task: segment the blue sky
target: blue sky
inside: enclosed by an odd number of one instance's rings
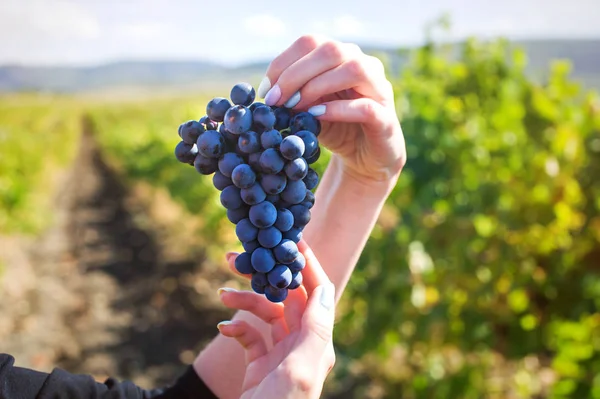
[[[288,1],[187,0],[1,0],[0,5],[0,63],[39,64],[95,64],[124,59],[207,59],[231,65],[271,58],[304,33],[324,34],[340,40],[389,46],[417,44],[422,41],[424,25],[446,12],[450,13],[453,29],[449,39],[457,39],[472,35],[491,37],[500,35],[512,38],[600,37],[600,0],[314,0]]]

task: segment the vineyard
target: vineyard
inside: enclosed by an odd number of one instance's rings
[[[325,389],[329,398],[600,398],[600,143],[600,97],[570,79],[568,61],[548,65],[549,78],[541,85],[526,76],[527,54],[502,41],[483,43],[472,40],[465,43],[458,57],[432,42],[414,51],[411,60],[398,76],[390,76],[395,88],[398,112],[407,143],[409,161],[379,220],[339,307],[335,337],[338,362]],[[241,249],[211,181],[173,159],[179,122],[201,117],[211,94],[194,97],[112,101],[54,95],[18,94],[0,97],[0,312],[0,351],[15,354],[19,365],[48,370],[57,365],[73,371],[127,378],[146,386],[169,383],[216,332],[216,323],[231,314],[216,300],[216,289],[225,284],[248,288],[224,269],[224,252]],[[322,173],[329,157],[325,154],[315,166]]]

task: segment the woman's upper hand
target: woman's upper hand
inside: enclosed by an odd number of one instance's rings
[[[248,311],[271,326],[271,335],[267,343],[260,331],[243,320],[236,320],[219,323],[219,329],[222,335],[236,339],[246,350],[246,369],[241,398],[245,399],[252,398],[268,399],[273,398],[319,398],[324,382],[335,361],[332,339],[334,320],[334,287],[327,277],[314,255],[305,242],[301,241],[298,246],[306,259],[306,266],[303,271],[303,286],[291,291],[283,303],[272,303],[263,296],[250,291],[220,290],[220,299],[229,308]],[[231,269],[235,271],[235,256],[230,256],[228,260]]]
[[[364,54],[357,45],[335,41],[309,35],[301,37],[272,61],[258,90],[258,97],[264,97],[266,105],[282,105],[295,110],[306,110],[320,119],[323,126],[319,140],[343,162],[344,172],[365,182],[386,181],[397,178],[406,160],[405,143],[394,105],[394,95],[391,83],[387,80],[383,66],[379,59]]]

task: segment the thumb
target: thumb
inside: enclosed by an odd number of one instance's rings
[[[328,344],[332,341],[333,330],[335,315],[335,287],[332,283],[328,282],[315,288],[308,301],[301,323],[301,332],[298,343],[298,349],[299,353],[312,353],[318,357],[322,356],[326,349]]]

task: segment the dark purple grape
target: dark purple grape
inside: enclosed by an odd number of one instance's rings
[[[240,150],[247,154],[251,154],[257,152],[259,152],[261,148],[260,137],[255,131],[251,130],[244,132],[239,135],[238,144]]]
[[[250,219],[243,219],[236,224],[236,234],[238,238],[241,242],[247,242],[252,241],[257,239],[258,232],[258,228],[257,228],[251,223]]]
[[[239,223],[240,221],[249,217],[249,206],[245,205],[243,205],[238,208],[234,209],[227,209],[227,212],[226,212],[228,220],[232,223],[235,224]],[[247,251],[250,252],[252,251]]]
[[[269,106],[263,105],[265,106],[259,106],[254,109],[252,113],[253,117],[253,124],[264,131],[273,129],[276,119],[275,115],[272,110]]]
[[[263,173],[276,174],[280,172],[283,168],[285,164],[283,158],[279,154],[277,150],[273,148],[267,148],[262,154],[259,160],[260,166]]]
[[[292,273],[297,273],[303,270],[306,265],[306,260],[303,254],[299,253],[297,258],[289,264],[287,265]]]
[[[291,119],[290,124],[291,133],[294,134],[300,131],[305,130],[312,132],[316,136],[320,135],[321,129],[321,125],[320,121],[311,114],[307,112],[302,112],[297,114]]]
[[[272,226],[275,222],[277,217],[277,211],[274,205],[268,201],[264,201],[260,203],[252,206],[250,209],[249,215],[250,219],[255,226],[262,229]]]
[[[261,246],[265,248],[273,248],[281,242],[282,238],[282,234],[280,230],[273,226],[265,229],[260,229],[258,233],[258,241]]]
[[[297,244],[302,238],[302,234],[303,236],[302,230],[294,227],[291,228],[291,229],[287,231],[282,233],[283,239],[287,239],[292,241],[296,243]]]
[[[213,183],[214,187],[221,191],[228,186],[233,184],[231,178],[227,177],[220,172],[220,171],[216,170],[214,175],[213,176]]]
[[[238,135],[249,130],[252,125],[252,115],[251,111],[247,107],[240,105],[234,105],[226,112],[224,120],[225,127],[230,133]]]
[[[236,166],[232,172],[231,179],[235,186],[241,189],[245,189],[250,187],[255,184],[256,179],[256,175],[252,169],[248,164],[241,164]]]
[[[289,268],[285,265],[278,264],[267,274],[267,276],[270,286],[281,289],[288,287],[292,280],[292,274]]]
[[[291,180],[300,180],[306,177],[309,168],[307,162],[302,158],[297,158],[292,161],[288,161],[284,169],[286,176]]]
[[[320,157],[321,153],[321,150],[319,146],[317,150],[311,157],[305,158],[308,164],[310,165],[316,163]]]
[[[197,141],[197,145],[199,153],[208,158],[220,158],[224,154],[225,146],[225,141],[222,135],[218,131],[214,130],[208,130],[201,135],[200,135]]]
[[[303,276],[301,272],[295,272],[297,273],[292,273],[292,280],[290,284],[287,288],[287,289],[291,290],[299,288],[302,284],[303,280]]]
[[[207,105],[206,110],[207,116],[213,121],[219,122],[223,122],[226,113],[228,109],[232,106],[230,102],[226,98],[220,97],[216,97],[211,100]]]
[[[304,228],[310,221],[311,217],[311,213],[308,208],[300,204],[294,205],[289,208],[289,211],[293,214],[294,220],[294,227],[300,228]]]
[[[294,135],[290,135],[283,139],[280,146],[280,151],[282,156],[288,160],[294,160],[298,158],[302,157],[305,151],[305,144],[303,140],[299,137]]]
[[[274,129],[280,131],[288,128],[290,124],[291,118],[291,110],[287,108],[283,107],[278,107],[274,109],[274,113],[276,120],[274,127]]]
[[[222,205],[227,209],[236,209],[242,206],[243,204],[240,194],[240,189],[232,185],[227,187],[221,192],[220,199]]]
[[[235,267],[238,272],[242,274],[250,275],[250,274],[254,273],[254,270],[251,263],[251,255],[245,252],[238,255],[235,260]]]
[[[262,176],[260,183],[265,192],[270,195],[276,195],[281,193],[285,188],[287,183],[287,179],[285,175],[281,174],[267,174]]]
[[[282,141],[282,135],[278,130],[272,129],[271,130],[267,130],[262,133],[260,137],[262,147],[265,149],[270,148],[278,148]]]
[[[244,202],[249,205],[254,205],[258,204],[262,202],[266,199],[266,194],[259,183],[254,183],[251,187],[245,188],[241,190],[241,197]]]
[[[205,131],[205,127],[199,122],[194,120],[190,120],[181,124],[178,131],[181,138],[186,144],[195,144],[199,136]]]
[[[198,147],[194,144],[188,144],[182,141],[181,141],[176,145],[174,153],[176,158],[179,162],[189,164],[193,164],[196,157],[198,153]]]
[[[202,154],[198,154],[194,161],[194,166],[197,171],[201,174],[206,175],[210,175],[218,170],[218,163],[217,159],[204,157]]]
[[[243,242],[242,241],[242,245],[245,251],[249,253],[251,253],[258,248],[261,247],[257,240],[251,240],[253,241]]]
[[[230,177],[234,169],[239,165],[244,163],[244,159],[239,155],[233,152],[229,152],[224,154],[218,161],[218,168],[221,173],[226,177]]]
[[[277,261],[282,264],[289,264],[293,262],[297,258],[299,251],[297,246],[295,242],[288,239],[284,239],[273,249],[273,253]]]
[[[203,124],[205,126],[205,130],[217,130],[218,128],[218,122],[212,120],[207,116],[203,116],[199,121],[199,123]]]
[[[287,288],[279,289],[273,287],[269,285],[265,287],[265,297],[270,301],[275,303],[284,302],[287,297],[289,292]]]
[[[280,195],[281,199],[291,204],[297,204],[301,203],[304,199],[306,195],[306,186],[303,180],[291,181],[293,180],[288,180],[286,187]]]
[[[303,180],[308,190],[312,190],[317,186],[319,181],[319,177],[316,171],[311,168],[309,168],[306,176]]]
[[[294,217],[291,211],[287,209],[281,208],[277,210],[277,218],[274,226],[282,232],[286,232],[292,228],[294,224]]]
[[[303,130],[296,133],[296,136],[303,140],[305,146],[305,150],[302,156],[306,158],[309,158],[315,154],[319,147],[318,139],[313,133],[307,130]]]
[[[255,293],[264,294],[265,290],[265,287],[269,285],[266,273],[254,272],[251,279],[251,286]]]
[[[249,83],[242,82],[236,84],[232,89],[230,93],[230,97],[233,104],[237,105],[250,106],[254,100],[256,95],[255,90]]]
[[[272,270],[275,265],[275,259],[273,253],[270,249],[259,247],[252,252],[251,259],[252,265],[255,271],[265,273],[267,273]]]

